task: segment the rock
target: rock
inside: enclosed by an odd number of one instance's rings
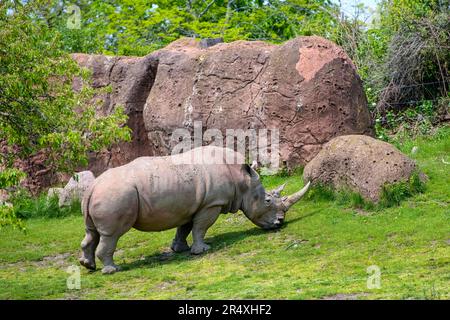
[[[61,207],[70,205],[73,201],[77,200],[81,201],[84,193],[92,184],[94,182],[95,178],[94,174],[90,171],[83,171],[74,174],[70,179],[66,186],[61,190],[57,190],[58,188],[53,189],[55,193],[59,193],[59,206]]]
[[[58,182],[60,177],[58,174],[55,174],[46,162],[47,158],[48,158],[44,151],[43,151],[24,159],[16,159],[13,164],[13,167],[18,169],[26,173],[26,178],[20,182],[20,186],[30,191],[32,194],[37,195],[42,189],[50,186]],[[7,145],[6,141],[0,138],[0,154],[20,154],[20,149],[16,146],[11,146]],[[12,190],[4,190],[0,192],[3,193],[7,198]],[[0,171],[5,168],[0,165]]]
[[[225,137],[225,129],[266,129],[279,131],[279,152],[280,164],[292,168],[298,165],[304,165],[320,151],[322,145],[334,137],[347,134],[362,134],[373,135],[373,127],[361,81],[352,62],[344,51],[332,42],[316,36],[296,38],[278,46],[260,41],[237,41],[230,43],[217,43],[221,39],[206,39],[202,42],[188,38],[177,40],[166,47],[143,57],[114,57],[101,55],[73,54],[73,59],[81,66],[90,69],[93,73],[91,85],[96,88],[111,86],[111,90],[98,93],[91,102],[98,102],[97,113],[101,115],[110,114],[121,104],[129,118],[127,125],[133,130],[132,142],[124,142],[98,153],[90,154],[88,167],[79,170],[89,169],[97,176],[109,168],[125,164],[140,156],[166,155],[170,153],[174,144],[170,140],[174,129],[185,128],[192,133],[195,121],[201,122],[203,132],[210,128],[218,128]],[[45,154],[41,153],[20,165],[29,175],[24,185],[35,193],[63,180],[45,166]],[[80,79],[74,79],[73,90],[80,90],[82,83]],[[257,159],[261,164],[266,159]]]
[[[132,143],[123,143],[102,154],[92,155],[88,168],[97,175],[109,168],[124,164],[139,156],[150,155],[168,155],[173,147],[169,139],[175,129],[185,128],[193,132],[194,121],[201,121],[204,131],[209,128],[219,128],[225,136],[225,129],[278,129],[280,136],[280,162],[290,168],[305,164],[315,156],[323,144],[336,136],[346,134],[373,134],[372,123],[361,81],[352,62],[343,50],[328,40],[316,36],[296,38],[281,45],[274,45],[259,41],[237,41],[230,43],[216,43],[220,40],[203,42],[188,38],[177,40],[166,47],[141,58],[109,57],[98,55],[74,54],[74,59],[81,65],[93,70],[93,87],[112,86],[112,92],[95,98],[104,102],[99,112],[105,114],[110,112],[118,105],[122,104],[130,118],[128,124],[133,131]]]
[[[213,46],[219,43],[224,43],[223,38],[204,38],[200,40],[200,47],[203,48],[208,48]]]
[[[12,204],[8,202],[9,196],[9,194],[5,191],[7,190],[0,189],[0,206],[12,207]]]
[[[89,167],[96,175],[111,167],[126,163],[138,156],[147,155],[168,155],[175,145],[169,141],[174,129],[183,128],[193,131],[194,121],[201,121],[204,131],[209,128],[219,128],[225,135],[225,129],[280,129],[280,161],[289,168],[305,164],[315,156],[323,144],[336,136],[346,134],[373,134],[372,124],[361,81],[352,62],[341,48],[326,39],[315,37],[298,37],[280,46],[257,41],[237,41],[230,43],[216,43],[212,46],[189,38],[180,39],[162,49],[141,58],[111,57],[96,55],[74,54],[74,59],[81,65],[93,69],[93,86],[100,87],[112,84],[112,93],[97,98],[103,101],[102,113],[109,113],[119,104],[130,105],[130,101],[139,102],[133,107],[127,107],[126,111],[130,117],[129,124],[134,133],[132,143],[125,143],[102,154],[93,155]]]
[[[5,191],[7,190],[1,189],[0,190],[0,204],[6,202],[8,200],[9,196],[8,192]]]
[[[97,176],[109,168],[118,166],[127,163],[140,156],[153,156],[152,145],[145,130],[142,114],[144,105],[154,81],[158,62],[152,55],[140,58],[134,57],[114,57],[99,55],[73,54],[72,58],[81,66],[92,70],[92,87],[100,89],[111,85],[111,90],[95,96],[93,102],[100,102],[96,112],[101,115],[109,115],[119,105],[125,108],[125,112],[129,118],[127,124],[132,130],[132,141],[123,143],[98,153],[91,153],[88,168]],[[78,91],[81,87],[80,79],[76,79],[74,83],[74,89]]]
[[[55,196],[59,197],[57,198],[59,199],[63,191],[63,188],[59,188],[57,187],[55,188],[49,188],[47,193],[47,197],[48,199],[53,197]]]
[[[172,132],[177,128],[185,128],[193,132],[194,121],[201,121],[204,130],[217,127],[225,136],[225,129],[279,129],[281,162],[290,168],[305,164],[315,156],[323,144],[336,136],[346,134],[373,134],[372,123],[361,81],[352,62],[341,48],[321,37],[300,37],[279,46],[257,41],[238,41],[230,43],[220,43],[204,50],[194,39],[181,39],[154,53],[159,62],[155,80],[144,107],[144,121],[150,140],[154,143],[154,155],[167,155],[174,145],[170,140]]]
[[[365,198],[375,202],[380,200],[382,189],[385,184],[391,184],[408,180],[416,169],[415,162],[403,154],[390,144],[365,135],[347,135],[335,138],[325,144],[320,152],[305,166],[303,176],[304,181],[312,181],[313,184],[321,183],[330,186],[335,189],[349,189],[359,193]]]

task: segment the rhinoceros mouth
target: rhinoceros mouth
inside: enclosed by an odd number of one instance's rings
[[[277,220],[279,221],[268,224],[262,226],[263,229],[266,230],[273,230],[280,229],[282,227],[283,223],[283,221],[281,220]]]

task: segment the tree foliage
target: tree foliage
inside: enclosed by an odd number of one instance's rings
[[[1,140],[10,146],[14,146],[20,152],[2,153],[2,159],[4,166],[12,163],[8,157],[12,155],[26,157],[39,150],[45,149],[49,159],[56,169],[70,169],[80,164],[86,164],[86,151],[98,151],[103,147],[130,137],[129,130],[123,126],[127,119],[120,107],[110,116],[101,117],[95,116],[95,105],[89,104],[94,90],[89,86],[83,86],[80,91],[73,90],[73,81],[76,76],[88,81],[89,72],[80,68],[72,58],[64,51],[59,34],[55,32],[43,21],[34,16],[34,5],[15,6],[12,12],[6,4],[0,10],[0,71],[0,124]]]
[[[210,38],[222,37],[226,42],[237,40],[264,40],[277,43],[302,35],[318,35],[330,39],[343,47],[354,61],[363,81],[378,130],[394,121],[408,121],[421,118],[420,128],[428,128],[441,106],[448,111],[450,98],[448,92],[450,27],[449,2],[445,0],[381,0],[371,21],[364,18],[367,11],[362,4],[355,5],[353,15],[343,11],[333,0],[73,0],[5,0],[0,3],[0,166],[0,189],[16,185],[23,177],[14,167],[15,160],[24,159],[39,152],[45,153],[50,170],[69,171],[81,164],[86,165],[88,151],[98,151],[107,146],[130,138],[129,129],[125,127],[126,118],[121,107],[107,117],[96,116],[95,106],[90,103],[94,90],[86,85],[79,91],[73,91],[72,84],[75,77],[83,79],[83,83],[89,83],[89,72],[80,69],[68,54],[78,52],[143,56],[181,37]],[[2,205],[0,213],[0,225],[14,221],[14,212]]]
[[[276,42],[284,41],[299,35],[319,34],[324,36],[331,29],[334,23],[330,12],[338,10],[330,0],[175,0],[157,0],[153,1],[143,0],[110,0],[104,1],[90,0],[64,1],[49,1],[47,5],[40,9],[40,14],[49,24],[60,32],[66,50],[70,52],[105,53],[124,55],[143,55],[160,48],[181,37],[189,37],[206,38],[223,37],[225,41],[244,40],[266,40]],[[72,3],[80,8],[81,25],[79,29],[67,29],[67,20],[74,15],[73,11],[67,10]]]
[[[339,19],[339,27],[334,40],[343,47],[354,61],[363,80],[367,95],[373,115],[381,127],[386,126],[392,127],[394,122],[398,124],[410,120],[413,113],[422,122],[420,126],[439,120],[439,115],[448,113],[450,99],[449,94],[449,76],[450,54],[449,48],[450,38],[450,9],[448,1],[436,0],[381,0],[371,21],[364,21],[365,8],[356,5],[354,12]],[[423,110],[431,110],[432,116]]]
[[[378,111],[397,110],[419,103],[423,100],[432,100],[439,96],[446,97],[448,93],[448,87],[450,59],[449,45],[450,41],[450,20],[448,2],[446,7],[443,1],[431,0],[427,1],[393,1],[390,5],[387,1],[382,3],[381,9],[385,14],[381,16],[380,27],[388,37],[386,44],[384,59],[380,71],[382,75],[377,79],[380,90],[377,107]]]
[[[0,141],[2,149],[0,156],[0,189],[8,188],[18,183],[21,176],[13,167],[17,159],[25,159],[38,152],[45,152],[48,168],[54,171],[70,171],[80,165],[86,165],[88,151],[97,151],[116,142],[130,138],[130,130],[124,126],[127,118],[122,109],[118,108],[113,114],[103,117],[95,116],[95,106],[89,103],[94,90],[88,86],[84,86],[80,91],[74,91],[72,86],[75,76],[88,81],[89,74],[77,65],[64,50],[60,35],[47,24],[38,13],[44,1],[34,1],[24,4],[17,2],[2,2],[0,6]],[[11,210],[2,206],[0,217],[1,224],[12,221]]]

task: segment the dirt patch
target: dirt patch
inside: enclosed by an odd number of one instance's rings
[[[357,293],[353,294],[339,294],[328,296],[323,297],[322,300],[357,300],[361,297],[367,296],[369,294],[365,293]]]
[[[41,267],[47,267],[51,266],[56,267],[66,267],[74,263],[70,261],[72,257],[73,258],[77,258],[77,253],[63,253],[50,256],[46,256],[39,260],[29,261],[20,261],[12,263],[1,265],[0,269],[15,268],[22,269],[28,266]]]

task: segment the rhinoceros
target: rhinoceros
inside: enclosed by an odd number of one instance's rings
[[[305,194],[309,187],[309,183],[299,191],[288,197],[280,197],[284,184],[272,191],[266,192],[260,181],[259,176],[252,167],[240,161],[243,157],[229,149],[209,146],[196,148],[181,154],[159,157],[140,157],[125,165],[108,170],[95,179],[89,190],[85,193],[82,203],[82,210],[84,215],[86,235],[81,244],[82,254],[79,263],[89,269],[96,270],[95,255],[104,265],[102,271],[105,275],[120,270],[114,263],[113,256],[119,238],[132,228],[142,231],[161,231],[177,227],[176,234],[171,246],[174,253],[190,250],[192,254],[201,254],[210,248],[204,241],[205,234],[217,219],[220,213],[234,213],[240,210],[256,225],[265,229],[279,228],[282,224],[287,210]],[[189,248],[186,238],[192,230],[193,244]],[[199,152],[203,155],[202,161],[192,161]],[[231,163],[227,157],[231,154],[235,161]]]

